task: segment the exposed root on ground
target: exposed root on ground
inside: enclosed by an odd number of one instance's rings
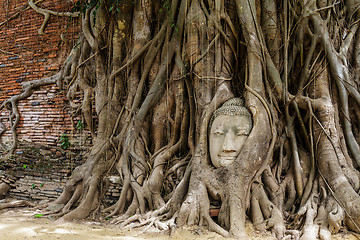
[[[21,207],[35,207],[36,205],[28,201],[22,200],[13,200],[9,202],[0,202],[0,209],[12,208]]]

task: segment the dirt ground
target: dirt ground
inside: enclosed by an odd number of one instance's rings
[[[149,232],[145,233],[138,231],[126,229],[121,229],[115,225],[110,225],[103,223],[84,221],[80,223],[74,223],[56,224],[53,219],[42,217],[33,217],[39,212],[26,208],[19,208],[15,209],[5,209],[0,211],[0,240],[75,240],[133,240],[154,239],[163,240],[167,239],[176,240],[222,240],[227,239],[215,233],[209,232],[199,228],[178,229],[171,237],[163,233],[153,233]],[[255,240],[271,240],[275,239],[270,232],[260,232],[255,230],[251,224],[247,224],[247,231],[250,237]],[[353,240],[360,239],[350,233],[346,234],[342,233],[333,237],[334,240],[338,240],[342,239],[349,240]]]

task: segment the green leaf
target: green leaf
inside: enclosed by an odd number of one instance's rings
[[[83,124],[82,120],[79,120],[77,123],[76,128],[79,130],[83,129]]]
[[[44,185],[44,183],[42,183],[41,182],[40,187],[43,187]]]
[[[69,140],[65,133],[61,135],[59,143],[60,143],[61,148],[65,150],[66,149],[70,147],[70,142],[67,140]]]
[[[28,168],[27,167],[27,165],[25,164],[21,167],[24,169]]]
[[[38,214],[34,215],[35,218],[39,218],[43,216],[43,214]]]
[[[111,12],[113,8],[113,7],[112,5],[109,9],[109,12]]]

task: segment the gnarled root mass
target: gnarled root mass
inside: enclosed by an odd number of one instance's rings
[[[79,97],[76,93],[82,92],[82,113],[93,138],[93,146],[85,163],[75,169],[62,194],[49,209],[68,220],[94,216],[102,210],[115,223],[127,226],[173,230],[175,226],[202,224],[222,235],[246,239],[245,222],[248,216],[258,229],[271,229],[279,239],[289,234],[302,239],[330,239],[332,233],[338,232],[344,224],[352,230],[360,232],[359,161],[359,73],[360,66],[359,41],[359,2],[346,0],[340,4],[329,1],[310,1],[192,0],[155,1],[141,0],[135,2],[103,1],[90,1],[76,7],[81,10],[82,34],[60,76],[49,79],[68,86],[68,96],[71,101]],[[213,166],[209,154],[208,137],[209,121],[214,111],[232,97],[243,97],[252,116],[253,127],[241,152],[231,165],[217,168]],[[121,179],[122,190],[117,202],[109,207],[102,204],[109,174]],[[16,118],[16,100],[9,100],[0,107],[10,106]]]

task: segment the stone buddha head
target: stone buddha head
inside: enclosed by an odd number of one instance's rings
[[[234,162],[241,151],[252,129],[252,116],[248,109],[244,105],[243,99],[239,98],[232,98],[226,102],[218,109],[214,112],[209,124],[209,149],[211,161],[214,167],[218,168],[230,165]]]

